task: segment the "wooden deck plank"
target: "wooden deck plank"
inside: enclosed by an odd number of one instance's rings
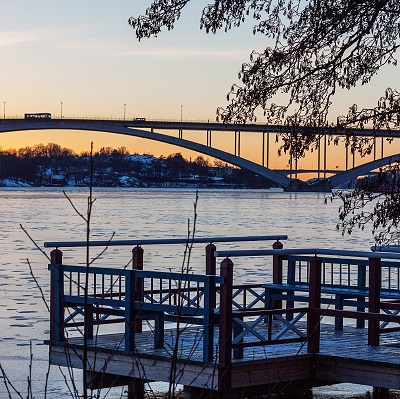
[[[346,326],[343,331],[335,331],[331,324],[322,324],[320,352],[316,357],[307,353],[307,343],[301,343],[245,348],[243,359],[235,359],[232,363],[232,387],[240,388],[287,381],[314,380],[315,385],[319,385],[322,381],[354,383],[392,388],[398,388],[400,384],[400,333],[389,333],[381,336],[381,346],[371,348],[367,343],[367,330]],[[153,349],[153,335],[151,331],[135,334],[137,349],[134,354],[125,352],[123,334],[114,334],[100,335],[89,342],[89,356],[95,369],[99,370],[106,365],[107,373],[141,378],[145,375],[147,379],[168,382],[173,345],[175,341],[176,330],[166,330],[164,348]],[[218,373],[218,364],[217,359],[207,364],[202,363],[202,341],[199,327],[187,327],[180,333],[178,356],[179,383],[196,387],[205,387],[209,389],[217,389]],[[66,366],[64,347],[51,345],[51,363]],[[77,348],[80,354],[82,349],[82,338],[70,338],[68,343]],[[73,367],[81,368],[79,356],[74,354]],[[259,325],[258,330],[263,333],[264,325]],[[276,323],[273,329],[278,330],[280,323]],[[305,328],[304,322],[299,328]]]
[[[390,333],[381,335],[381,345],[377,347],[367,346],[367,330],[346,326],[344,331],[335,331],[332,325],[321,324],[321,355],[338,356],[345,358],[356,358],[362,360],[369,360],[385,362],[392,364],[400,364],[400,333]],[[244,352],[245,356],[243,360],[234,360],[234,362],[252,361],[272,357],[284,357],[307,353],[307,343],[289,343],[291,344],[246,348]],[[198,362],[202,362],[202,340],[200,328],[196,327],[189,327],[180,333],[179,346],[179,358]],[[136,335],[137,354],[171,358],[176,335],[173,329],[165,331],[165,344],[163,349],[153,349],[153,334],[149,330]],[[124,352],[124,343],[123,334],[114,334],[100,335],[89,341],[89,346],[101,349],[116,350],[120,353]],[[82,338],[72,338],[67,341],[75,345],[82,345]],[[265,332],[262,325],[258,327],[258,331]],[[276,323],[275,330],[279,329]],[[218,331],[214,336],[218,337]],[[217,345],[217,337],[214,344]]]

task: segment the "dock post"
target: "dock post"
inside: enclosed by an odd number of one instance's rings
[[[216,289],[215,276],[207,276],[204,289],[204,308],[205,312],[204,316],[203,333],[203,362],[210,362],[214,361],[214,331],[216,315],[214,311],[216,307]]]
[[[219,389],[223,392],[228,392],[231,388],[231,370],[232,348],[232,301],[233,279],[233,263],[228,257],[221,262],[220,271],[220,276],[224,278],[224,282],[220,287],[220,302],[219,335],[219,362],[221,366],[218,371]]]
[[[64,277],[62,265],[62,252],[58,249],[51,250],[50,257],[52,267],[50,275],[50,338],[52,342],[63,342],[64,340]]]
[[[316,256],[315,256],[310,259],[309,293],[309,313],[307,319],[308,353],[318,353],[320,349],[320,316],[319,312],[321,303],[321,272],[322,260]]]
[[[143,248],[138,245],[132,249],[132,270],[143,270],[144,263],[143,260],[144,256],[144,252]],[[143,282],[142,278],[135,278],[135,301],[142,301],[143,295]],[[137,318],[134,322],[134,333],[142,332],[142,321]]]
[[[358,280],[357,284],[359,289],[366,289],[366,265],[364,264],[358,266]],[[363,305],[363,302],[365,302],[365,297],[361,298],[359,298],[361,297],[357,298],[357,303],[360,303],[360,306],[357,306],[357,311],[361,312],[365,312],[365,305]],[[361,319],[357,319],[356,323],[356,327],[359,328],[365,328],[365,320]]]
[[[295,269],[296,265],[296,261],[293,259],[288,258],[288,262],[287,275],[287,279],[286,279],[288,284],[294,284],[295,282],[295,274],[296,270]],[[295,304],[293,300],[286,300],[286,308],[294,308],[294,304]],[[286,319],[289,321],[293,320],[294,315],[293,312],[287,312],[286,315]],[[294,291],[292,290],[288,290],[287,293],[288,297],[294,295]]]
[[[125,277],[125,351],[128,352],[134,351],[135,345],[135,323],[137,316],[137,312],[135,308],[135,277],[133,271],[127,271],[129,272]]]
[[[94,330],[93,309],[93,305],[87,305],[84,311],[84,335],[88,340],[93,339]]]
[[[214,253],[216,250],[216,246],[212,243],[211,243],[206,246],[206,275],[215,275],[216,273],[216,256],[215,258]]]
[[[207,310],[204,317],[203,356],[203,361],[209,362],[214,360],[214,353],[213,349],[214,345],[214,332],[215,316],[214,311],[216,304],[216,287],[214,278],[210,277],[205,288],[204,301],[204,306]],[[209,243],[206,247],[206,276],[216,276],[216,258],[214,254],[216,247],[213,243]]]
[[[283,280],[283,260],[282,256],[278,255],[273,255],[273,283],[276,284],[282,284]],[[281,309],[282,307],[282,301],[280,300],[274,300],[272,304],[272,308],[275,309]],[[283,244],[281,242],[277,241],[273,244],[272,248],[275,249],[281,249],[283,248]]]
[[[378,258],[369,258],[369,310],[368,308],[369,313],[380,313],[380,300],[381,278],[381,260]],[[368,320],[368,345],[373,346],[379,346],[379,319],[375,320]]]
[[[143,379],[136,378],[132,378],[131,382],[128,386],[128,399],[143,399],[144,397],[145,389],[144,384],[145,384]],[[132,270],[143,270],[144,266],[144,252],[143,248],[138,245],[132,249]],[[143,299],[143,279],[135,277],[134,280],[134,302],[139,301],[137,302],[141,303]],[[137,317],[138,313],[137,314],[135,310],[135,319],[133,322],[133,331],[131,331],[131,334],[140,333],[142,332],[142,320]],[[159,337],[159,331],[156,331],[155,336],[155,343],[158,343]],[[133,339],[133,346],[133,350],[135,340]]]

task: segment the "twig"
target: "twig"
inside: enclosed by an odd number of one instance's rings
[[[5,385],[10,399],[12,399],[11,393],[9,388],[10,388],[17,394],[19,398],[23,399],[23,398],[19,391],[17,391],[17,390],[10,380],[5,372],[4,368],[2,366],[0,362],[0,369],[2,376],[3,376]]]

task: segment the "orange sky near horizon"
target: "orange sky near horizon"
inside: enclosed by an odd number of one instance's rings
[[[268,44],[266,37],[252,34],[253,23],[251,19],[232,31],[208,35],[199,29],[199,20],[203,6],[202,2],[191,2],[172,32],[164,31],[156,37],[138,42],[127,22],[129,17],[142,14],[152,0],[137,2],[122,0],[116,6],[105,0],[69,1],[68,7],[49,0],[42,0],[38,3],[27,0],[9,2],[0,15],[0,48],[3,56],[0,77],[0,116],[16,117],[28,112],[49,112],[55,117],[59,117],[62,111],[64,117],[124,118],[144,117],[148,119],[215,121],[217,107],[226,106],[226,95],[233,83],[238,83],[237,74],[243,62],[248,62],[251,50],[263,50]],[[108,146],[115,148],[125,146],[132,153],[148,153],[158,156],[181,152],[187,159],[199,155],[181,148],[144,139],[113,134],[83,131],[36,131],[0,134],[1,149],[18,148],[53,142],[78,152],[88,151],[93,141],[95,150]],[[400,87],[400,75],[394,65],[386,66],[369,84],[356,87],[350,91],[338,89],[331,108],[331,119],[336,120],[337,115],[345,115],[352,104],[357,103],[360,108],[374,106],[387,87]],[[261,164],[261,136],[253,133],[241,133],[241,156]],[[331,146],[327,158],[327,168],[344,168],[345,160],[343,145],[335,148]],[[277,144],[271,134],[269,167],[287,169],[289,160],[287,155],[276,156]],[[213,146],[226,151],[233,151],[234,144],[233,134],[213,133]],[[299,168],[317,168],[316,152],[299,160]],[[400,152],[397,144],[385,147],[385,155]],[[206,133],[202,131],[200,142],[206,144]],[[361,162],[356,155],[356,165]],[[191,136],[184,132],[185,139]]]

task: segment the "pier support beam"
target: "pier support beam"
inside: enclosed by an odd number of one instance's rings
[[[132,379],[132,381],[128,384],[127,391],[128,396],[126,397],[129,399],[144,399],[145,396],[144,381],[140,379]]]
[[[210,389],[201,388],[190,386],[185,386],[184,389],[184,399],[219,399],[218,396],[218,391],[208,390]]]
[[[274,384],[274,386],[268,385],[261,385],[238,389],[233,389],[228,392],[224,392],[189,386],[184,386],[184,399],[239,399],[248,398],[250,399],[264,397],[292,399],[313,399],[312,388],[305,388],[302,383],[297,383],[289,384],[285,384]]]
[[[373,399],[389,399],[390,397],[390,391],[388,388],[374,387],[373,388]]]

